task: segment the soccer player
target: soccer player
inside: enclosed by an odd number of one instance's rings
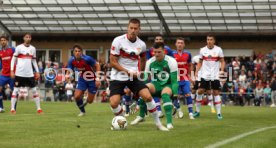
[[[196,94],[200,84],[201,78],[201,70],[199,70],[198,73],[197,77],[196,75],[196,80],[191,82],[195,82],[193,84],[192,92],[191,96],[193,100],[197,100],[195,98],[197,97]],[[211,111],[212,113],[216,113],[215,110],[213,100],[212,90],[209,89],[211,88],[207,88],[207,93],[208,99],[209,105],[210,103]],[[192,62],[194,66],[194,70],[196,69],[196,65],[198,64],[200,60],[200,56],[198,55],[197,55],[192,58]],[[196,102],[196,105],[201,106],[202,102],[203,101],[198,101],[200,102]],[[200,112],[200,107],[195,108],[198,109],[197,112]]]
[[[154,97],[154,101],[156,102],[156,105],[158,113],[159,118],[162,118],[164,116],[162,112],[160,101],[160,98],[156,97]],[[164,49],[165,54],[170,56],[173,57],[173,53],[174,49],[173,51],[168,45],[167,47],[165,44]],[[152,46],[146,53],[146,58],[149,59],[154,56],[154,49]],[[158,42],[164,43],[164,39],[162,35],[157,35],[156,37],[155,35],[154,43],[160,43]]]
[[[170,56],[173,57],[173,53],[174,49],[173,51],[168,45],[167,47],[165,44],[164,49],[165,54]],[[146,58],[149,59],[154,56],[154,49],[152,46],[146,53]],[[159,35],[155,36],[155,38],[154,43],[158,43],[160,42],[164,43],[164,39],[162,35]]]
[[[117,37],[113,40],[110,53],[110,61],[112,69],[111,71],[110,92],[110,104],[113,112],[115,116],[123,115],[123,110],[120,104],[121,95],[123,95],[125,86],[127,86],[134,94],[134,95],[138,94],[139,96],[143,98],[146,103],[148,111],[152,114],[156,125],[159,130],[164,131],[168,131],[168,129],[162,125],[158,116],[156,109],[155,101],[153,99],[147,87],[143,82],[138,79],[139,75],[139,66],[140,70],[144,70],[145,66],[146,58],[145,51],[146,53],[146,45],[138,36],[140,29],[140,20],[133,18],[135,19],[130,19],[128,25],[126,34]]]
[[[15,50],[14,48],[8,46],[8,37],[6,36],[1,36],[0,39],[2,49],[1,49],[0,53],[0,57],[1,61],[2,71],[0,77],[0,113],[3,113],[4,111],[3,98],[2,91],[6,84],[9,84],[11,90],[13,90],[14,84],[14,79],[11,79],[10,74],[11,61],[13,56],[13,54]]]
[[[13,55],[12,62],[11,60],[10,74],[12,79],[15,79],[15,84],[11,99],[11,112],[12,114],[16,114],[15,106],[17,101],[17,96],[19,92],[19,88],[22,87],[28,87],[32,90],[33,98],[36,104],[37,109],[37,113],[39,114],[43,113],[43,112],[40,106],[40,100],[36,85],[35,80],[38,80],[40,77],[39,71],[36,59],[36,48],[30,44],[32,38],[31,34],[27,33],[23,36],[24,43],[17,46]],[[16,64],[16,70],[14,73],[14,68]],[[35,70],[35,74],[34,76],[33,66]]]
[[[220,81],[219,81],[221,73],[222,74],[224,74],[224,66],[225,68],[224,56],[223,52],[221,48],[215,45],[215,36],[211,35],[207,35],[207,46],[201,48],[200,53],[200,61],[197,65],[196,71],[195,74],[197,76],[199,70],[201,69],[201,82],[200,86],[198,90],[198,95],[196,99],[197,102],[202,102],[203,92],[209,88],[211,89],[214,97],[214,103],[216,107],[217,115],[217,119],[222,119],[221,108],[220,86]],[[196,104],[197,111],[194,113],[194,117],[199,117],[200,115],[200,105]]]
[[[130,108],[132,97],[132,93],[129,88],[126,87],[124,90],[124,94],[125,93],[122,97],[122,102],[123,100],[122,104],[123,102],[123,107],[125,111],[125,117],[128,117],[130,113]]]
[[[187,100],[187,104],[188,108],[189,116],[190,119],[194,119],[193,114],[193,102],[191,97],[190,84],[190,80],[189,75],[191,74],[192,66],[193,66],[191,62],[191,56],[190,52],[186,51],[184,51],[185,45],[185,39],[181,37],[178,37],[175,42],[176,50],[173,55],[176,60],[178,64],[179,76],[179,95],[184,95]],[[174,101],[174,105],[176,108],[179,115],[179,118],[183,118],[183,113],[180,106],[178,99],[176,99],[172,101]]]
[[[74,45],[73,48],[73,56],[69,59],[68,66],[71,70],[80,72],[79,73],[79,75],[77,85],[74,93],[74,97],[77,105],[80,111],[79,115],[77,116],[84,116],[86,111],[85,112],[85,107],[87,103],[91,104],[93,102],[97,89],[100,85],[101,84],[99,76],[100,68],[100,66],[98,62],[91,57],[83,54],[83,50],[81,46],[79,45]],[[88,101],[84,102],[82,96],[83,98],[84,93],[87,89],[88,91],[88,95],[87,100]],[[94,67],[96,71],[96,74],[93,70]]]
[[[178,89],[177,74],[178,72],[177,63],[175,59],[165,54],[164,49],[164,44],[160,42],[159,43],[155,43],[153,47],[155,56],[148,60],[146,64],[146,68],[145,70],[146,76],[149,72],[151,75],[151,82],[147,84],[147,88],[148,87],[152,95],[157,97],[161,97],[163,102],[163,106],[165,111],[167,122],[167,126],[168,130],[173,128],[172,121],[172,111],[173,105],[170,97],[173,96],[177,97]],[[137,124],[145,119],[143,116],[138,116],[135,120],[130,123],[133,125]],[[141,110],[144,108],[140,108]]]

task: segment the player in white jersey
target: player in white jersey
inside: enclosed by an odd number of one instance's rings
[[[198,110],[194,113],[194,117],[196,117],[200,116],[200,103],[198,103],[202,101],[202,99],[204,91],[209,89],[212,90],[213,95],[214,97],[217,114],[217,119],[222,119],[221,111],[221,107],[220,86],[220,80],[219,82],[220,75],[224,73],[224,69],[225,65],[223,52],[221,48],[215,45],[215,36],[211,35],[207,35],[207,46],[201,48],[199,56],[200,56],[200,61],[197,65],[195,75],[197,76],[200,69],[201,71],[201,80],[200,85],[198,91],[198,95],[196,99],[197,103],[196,106],[196,110]]]
[[[196,100],[196,94],[200,84],[201,78],[201,70],[199,70],[198,72],[198,76],[197,74],[196,79],[193,84],[192,92],[191,96],[193,100]],[[211,109],[212,114],[213,113],[217,113],[215,111],[213,100],[212,90],[209,88],[208,87],[206,91],[208,96],[208,101],[210,105]],[[193,57],[192,62],[195,67],[196,70],[196,66],[200,61],[200,55],[197,55]],[[196,102],[196,104],[201,105],[202,101],[198,101],[200,102]],[[200,112],[200,110],[196,111],[199,112]],[[197,108],[195,109],[199,109],[201,108]]]
[[[137,94],[143,98],[146,103],[148,111],[152,113],[156,125],[158,129],[164,131],[168,131],[168,129],[162,125],[158,116],[156,106],[154,101],[148,89],[144,83],[138,79],[139,75],[139,70],[145,70],[146,56],[145,57],[146,49],[146,45],[138,36],[140,29],[140,20],[136,19],[130,19],[128,25],[127,34],[122,35],[115,38],[112,43],[110,54],[110,61],[112,69],[111,71],[110,92],[110,104],[113,112],[115,116],[123,115],[123,108],[119,105],[121,97],[124,93],[124,89],[126,86],[135,94]]]
[[[36,103],[37,111],[39,114],[43,113],[41,108],[40,105],[40,100],[39,95],[36,88],[35,79],[36,79],[40,78],[38,66],[36,60],[36,51],[35,47],[30,44],[31,40],[32,39],[31,34],[27,33],[23,36],[24,43],[16,47],[11,63],[11,78],[15,78],[15,84],[11,99],[11,112],[12,114],[16,114],[15,105],[17,100],[17,96],[19,92],[19,88],[22,87],[28,87],[32,89],[32,92],[35,103]],[[33,66],[35,70],[35,74],[34,76]],[[16,71],[14,68],[14,65],[16,65]]]

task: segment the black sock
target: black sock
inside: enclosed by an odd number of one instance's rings
[[[83,99],[79,99],[81,100],[76,101],[76,103],[81,112],[85,113],[85,109],[83,105]],[[81,107],[80,108],[80,106],[81,106]]]

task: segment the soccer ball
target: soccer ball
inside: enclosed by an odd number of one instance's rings
[[[115,116],[112,120],[112,124],[111,122],[112,126],[111,129],[114,130],[125,130],[127,127],[127,121],[125,117],[121,116]]]

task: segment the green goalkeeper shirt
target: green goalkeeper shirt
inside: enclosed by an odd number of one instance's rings
[[[178,80],[177,82],[178,66],[177,61],[173,58],[169,56],[165,55],[164,59],[161,62],[157,61],[155,57],[150,58],[146,63],[145,73],[147,78],[150,73],[151,77],[151,81],[154,83],[158,83],[162,86],[171,84],[172,88],[173,95],[178,95]]]

